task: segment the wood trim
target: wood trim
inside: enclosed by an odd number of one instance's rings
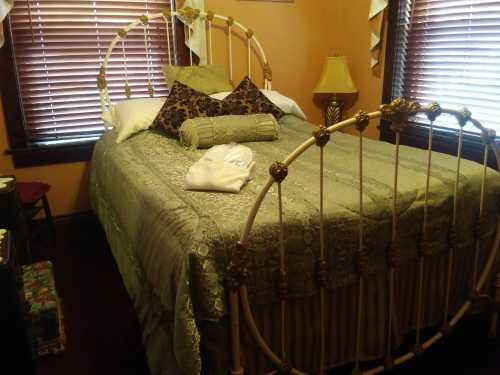
[[[394,66],[397,35],[396,35],[398,15],[399,5],[400,0],[394,0],[389,2],[388,11],[388,25],[386,45],[385,62],[383,85],[383,103],[389,103],[392,98],[392,82],[394,70]]]
[[[183,22],[179,20],[179,18],[175,17],[175,36],[174,47],[176,59],[176,64],[179,66],[186,66],[190,65],[190,56],[189,49],[186,45],[185,40],[185,26]],[[198,64],[199,60],[197,56],[193,54],[193,63]],[[175,11],[180,7],[176,6],[178,1],[173,1]]]
[[[175,33],[176,37],[175,41],[174,46],[176,57],[176,64],[180,66],[186,66],[190,65],[189,49],[186,45],[185,40],[185,28],[183,23],[176,17],[175,22]],[[196,63],[197,56],[193,54],[193,63]]]
[[[65,163],[84,161],[91,161],[95,140],[83,143],[72,143],[61,145],[35,146],[28,146],[24,148],[18,148],[4,151],[5,153],[12,156],[16,168]]]
[[[16,65],[14,60],[12,38],[10,28],[10,19],[8,16],[3,23],[3,28],[5,39],[5,44],[0,50],[0,70],[2,77],[0,80],[0,94],[2,102],[9,144],[12,149],[19,148],[27,148],[27,141],[21,99],[19,93],[19,86],[17,78],[17,72]]]
[[[394,66],[397,37],[397,25],[399,5],[399,0],[394,0],[389,2],[388,9],[388,25],[386,41],[385,66],[383,82],[382,103],[390,103],[392,99],[392,86],[393,82]],[[394,143],[395,139],[394,135],[390,130],[390,124],[387,120],[380,119],[380,129],[379,140]]]
[[[85,211],[78,212],[62,215],[54,216],[53,218],[54,224],[56,227],[74,224],[79,224],[83,222],[92,222],[98,225],[99,221],[93,211],[89,210]],[[37,219],[37,221],[43,222],[46,219]]]
[[[424,124],[420,124],[412,121],[409,126],[401,133],[401,144],[427,150],[428,146],[428,127]],[[433,151],[444,153],[451,155],[456,155],[458,147],[458,138],[455,131],[451,131],[435,128],[433,132]],[[462,153],[462,157],[482,164],[484,147],[483,143],[478,135],[465,133]],[[389,126],[381,126],[380,139],[392,143],[396,142],[394,133]],[[497,165],[494,153],[490,151],[488,161],[488,166],[496,170]]]

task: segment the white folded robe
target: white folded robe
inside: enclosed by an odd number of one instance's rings
[[[206,161],[200,160],[191,166],[186,176],[186,190],[205,190],[238,193],[251,177],[255,165],[254,161],[249,168],[232,164],[221,161]]]
[[[255,163],[253,160],[253,153],[248,147],[234,144],[215,146],[208,150],[201,159],[191,166],[186,176],[185,183],[186,190],[205,190],[238,193],[245,184],[254,177],[255,169]]]

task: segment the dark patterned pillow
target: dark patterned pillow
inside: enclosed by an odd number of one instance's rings
[[[238,115],[264,113],[272,113],[277,120],[285,114],[282,110],[270,101],[247,76],[240,83],[235,90],[222,101],[222,115]]]
[[[152,127],[153,128],[161,131],[170,137],[178,138],[178,129],[186,119],[200,117],[219,116],[221,111],[221,101],[213,98],[203,93],[197,91],[175,80],[172,86],[169,94],[163,106],[153,122]]]

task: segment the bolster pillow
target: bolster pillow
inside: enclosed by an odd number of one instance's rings
[[[221,144],[250,142],[261,141],[271,141],[277,139],[279,135],[279,125],[273,115],[269,114],[254,114],[250,115],[232,115],[212,117],[201,117],[185,120],[179,129],[180,141],[182,145],[193,149],[200,148],[207,148]]]

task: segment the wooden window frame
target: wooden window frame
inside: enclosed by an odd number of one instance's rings
[[[9,16],[3,22],[5,41],[4,45],[0,50],[0,71],[2,75],[0,82],[0,92],[5,120],[5,124],[9,149],[0,151],[12,156],[14,167],[18,168],[63,163],[67,163],[91,160],[94,146],[97,141],[78,141],[59,144],[45,145],[30,144],[27,139],[22,104],[13,51],[12,37]],[[178,65],[189,65],[189,50],[185,44],[184,24],[176,18],[175,29],[177,37],[175,41],[176,56]]]
[[[389,103],[392,99],[392,92],[395,55],[395,48],[397,40],[397,31],[398,13],[400,0],[390,0],[388,7],[388,23],[386,47],[385,64],[382,99],[384,103]],[[424,149],[428,147],[428,125],[416,122],[411,122],[409,126],[401,134],[401,144]],[[434,128],[433,135],[433,150],[452,155],[456,155],[458,146],[458,140],[455,131]],[[483,163],[483,158],[484,146],[478,134],[464,133],[462,156],[467,159],[481,163]],[[381,119],[379,140],[395,143],[395,135],[390,128],[390,122]],[[490,153],[488,163],[489,166],[496,169],[496,164],[493,153]]]

